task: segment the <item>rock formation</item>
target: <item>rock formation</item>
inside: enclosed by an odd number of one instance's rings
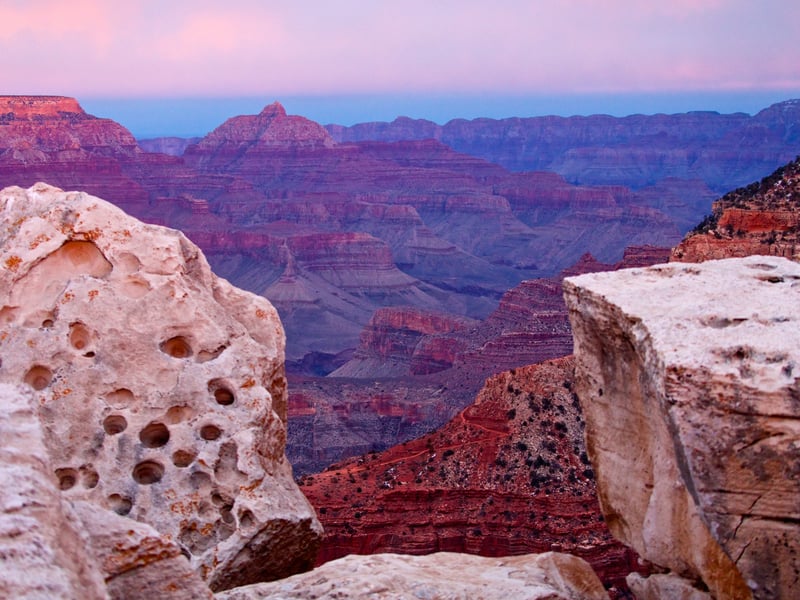
[[[328,600],[347,598],[355,600],[423,598],[501,600],[602,600],[609,598],[600,582],[585,562],[573,556],[555,553],[495,559],[483,558],[452,553],[440,553],[429,556],[420,557],[383,554],[365,557],[349,556],[327,564],[309,573],[295,576],[283,581],[243,587],[216,595],[217,600],[258,600],[273,598],[302,600],[309,598]]]
[[[698,111],[681,114],[632,115],[620,118],[604,115],[563,117],[549,116],[525,118],[453,120],[443,125],[401,117],[390,123],[364,123],[346,127],[331,124],[327,127],[333,138],[341,143],[369,140],[391,141],[421,139],[436,139],[458,151],[480,157],[515,171],[549,170],[559,173],[572,183],[584,185],[622,185],[639,188],[672,178],[686,181],[694,179],[702,180],[718,194],[758,178],[794,157],[800,148],[797,124],[800,119],[800,100],[788,100],[771,106],[752,116],[743,113],[725,114]],[[688,203],[692,196],[680,194]]]
[[[800,252],[800,156],[761,180],[728,193],[714,203],[710,214],[673,250],[672,260],[683,262],[700,262],[704,260],[759,255],[783,256],[787,258],[795,258]]]
[[[603,264],[587,254],[558,277],[525,281],[504,294],[497,308],[483,321],[471,322],[465,319],[445,319],[441,314],[390,306],[377,312],[362,334],[361,342],[353,356],[328,377],[292,377],[290,388],[290,437],[286,452],[299,474],[313,473],[341,459],[375,450],[382,450],[427,432],[443,424],[474,400],[487,378],[498,372],[567,355],[572,351],[572,337],[561,287],[561,276],[659,263],[668,260],[669,248],[630,247],[616,265]]]
[[[37,413],[37,403],[33,393],[24,385],[0,384],[0,439],[4,440],[0,453],[0,553],[4,566],[0,573],[0,594],[4,598],[46,598],[50,599],[103,598],[134,600],[168,597],[177,600],[209,599],[213,596],[198,574],[194,572],[176,544],[162,536],[148,525],[134,521],[84,501],[69,502],[60,494]]]
[[[2,219],[0,290],[0,381],[26,384],[36,398],[46,446],[62,493],[70,500],[84,500],[148,524],[175,541],[214,590],[283,576],[311,565],[321,532],[312,510],[295,485],[284,452],[286,436],[286,383],[283,369],[284,333],[274,308],[266,300],[235,288],[212,273],[201,252],[179,232],[142,224],[99,198],[38,184],[28,190],[8,188],[0,192]]]
[[[88,541],[82,531],[82,524],[68,506],[63,505],[51,471],[32,393],[21,385],[17,386],[1,383],[0,388],[0,511],[0,556],[3,564],[0,570],[0,596],[4,598],[41,598],[71,600],[78,597],[90,600],[108,598],[99,567],[88,560],[85,547]]]
[[[636,556],[612,538],[600,515],[593,478],[583,442],[583,420],[572,390],[572,358],[564,358],[495,375],[489,378],[474,403],[437,431],[381,452],[352,459],[300,480],[301,488],[316,509],[325,531],[318,562],[323,562],[352,553],[396,552],[422,554],[440,551],[456,551],[489,556],[501,556],[558,550],[579,556],[589,562],[607,585],[624,585],[624,577],[636,567]]]
[[[783,258],[754,256],[694,264],[672,264],[566,279],[565,290],[575,337],[577,390],[586,416],[587,451],[597,474],[599,499],[611,531],[654,564],[655,578],[631,577],[631,586],[641,598],[671,597],[680,589],[683,598],[789,598],[795,596],[800,570],[797,499],[800,495],[796,422],[799,415],[796,370],[800,357],[797,349],[800,266]]]

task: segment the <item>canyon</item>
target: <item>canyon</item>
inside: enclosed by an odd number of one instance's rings
[[[684,116],[620,119],[598,116],[577,121],[553,119],[530,129],[579,153],[578,140],[621,148],[659,139],[657,161],[664,162],[665,148],[705,138],[722,143],[728,137],[762,129],[769,134],[744,146],[754,155],[704,154],[707,168],[631,178],[626,183],[569,179],[554,172],[518,171],[519,165],[496,163],[464,153],[514,138],[507,122],[483,120],[459,124],[464,131],[453,138],[473,139],[472,149],[449,142],[449,136],[407,133],[408,139],[350,141],[302,117],[288,115],[278,103],[266,106],[260,114],[234,117],[200,140],[150,140],[141,144],[115,122],[86,115],[74,99],[55,97],[2,97],[0,105],[0,185],[30,185],[41,180],[66,189],[80,189],[100,195],[145,221],[178,227],[203,248],[215,271],[241,287],[273,298],[289,334],[288,370],[325,375],[338,354],[355,349],[362,329],[377,308],[404,305],[471,318],[486,318],[506,290],[532,277],[552,276],[577,261],[587,250],[603,262],[618,262],[625,246],[647,244],[671,246],[700,219],[719,184],[710,173],[773,169],[796,154],[791,101],[766,109],[756,117],[694,113]],[[320,325],[316,334],[303,325],[311,319]],[[597,156],[594,172],[610,171]],[[528,164],[527,170],[554,166]]]
[[[768,107],[751,116],[745,113],[721,114],[710,111],[697,111],[680,114],[632,115],[620,118],[604,115],[562,117],[552,116],[499,119],[451,120],[443,125],[401,117],[392,122],[363,123],[347,127],[332,124],[327,127],[333,138],[339,142],[435,139],[460,152],[480,157],[514,171],[550,171],[560,174],[568,182],[579,185],[623,185],[636,189],[645,188],[670,179],[703,181],[717,195],[759,179],[796,156],[800,133],[796,125],[800,116],[800,100],[789,100]]]
[[[648,356],[650,339],[625,328],[644,320],[676,336],[683,329],[670,324],[671,315],[647,305],[673,293],[685,294],[687,288],[701,290],[696,281],[706,281],[706,294],[725,293],[722,281],[735,283],[749,298],[758,287],[777,293],[798,277],[791,266],[766,257],[730,267],[731,271],[716,275],[715,267],[674,266],[628,271],[618,279],[610,279],[601,301],[576,301],[579,293],[572,282],[604,282],[609,275],[591,275],[573,279],[577,274],[607,271],[618,266],[641,266],[665,261],[667,251],[653,247],[631,248],[616,265],[601,262],[587,253],[554,276],[527,280],[503,294],[496,310],[457,311],[429,302],[445,284],[433,285],[410,274],[394,260],[394,252],[381,250],[389,243],[376,235],[359,231],[307,231],[299,223],[268,221],[276,227],[266,233],[252,231],[249,237],[236,230],[225,233],[224,228],[235,220],[230,215],[214,212],[214,204],[203,198],[184,196],[176,207],[168,195],[142,205],[136,192],[130,196],[130,207],[147,210],[160,205],[159,219],[173,218],[190,213],[188,223],[231,252],[220,253],[230,269],[243,269],[244,262],[236,253],[236,247],[250,245],[251,257],[275,251],[276,239],[280,263],[272,271],[278,278],[270,283],[278,302],[309,306],[322,281],[357,298],[361,294],[370,299],[394,293],[413,306],[388,306],[369,312],[357,345],[309,352],[289,363],[296,367],[297,391],[287,395],[282,359],[268,367],[258,378],[270,399],[275,417],[266,429],[275,435],[275,442],[255,444],[255,451],[275,455],[282,466],[269,468],[286,475],[286,461],[279,456],[286,433],[280,432],[289,420],[289,437],[301,440],[311,453],[298,463],[311,471],[355,448],[373,448],[390,442],[391,436],[416,437],[433,423],[455,417],[435,432],[381,452],[370,452],[303,479],[300,486],[312,500],[329,532],[322,541],[321,562],[345,553],[389,549],[418,553],[455,549],[489,555],[535,551],[568,549],[591,563],[613,594],[625,595],[625,581],[641,598],[656,597],[679,590],[685,594],[742,597],[774,597],[790,587],[794,568],[791,543],[768,569],[760,558],[768,549],[789,539],[779,526],[764,533],[758,524],[783,522],[790,512],[784,499],[761,487],[764,481],[791,478],[772,461],[763,473],[744,463],[726,471],[704,456],[730,455],[743,449],[731,443],[714,451],[705,440],[716,439],[721,445],[727,438],[708,434],[719,425],[697,421],[699,399],[705,392],[690,381],[667,379],[668,392],[662,405],[673,406],[663,417],[668,426],[657,429],[653,437],[660,449],[652,453],[655,468],[651,476],[659,506],[689,507],[688,512],[672,511],[679,525],[685,521],[699,542],[685,554],[681,541],[669,537],[670,526],[651,529],[628,524],[649,521],[638,505],[649,501],[624,492],[636,466],[614,470],[598,448],[609,444],[597,442],[614,428],[607,424],[622,414],[614,407],[637,390],[616,389],[625,378],[621,372],[592,363],[592,356],[629,365],[629,371],[647,372],[652,379],[639,378],[639,383],[657,390],[664,386],[658,367],[638,365],[642,355]],[[8,277],[24,280],[3,307],[3,319],[9,330],[3,341],[26,349],[0,364],[4,372],[37,392],[57,394],[59,402],[68,402],[86,386],[80,371],[73,372],[63,361],[72,353],[85,350],[83,360],[119,354],[115,346],[105,347],[107,336],[71,314],[71,299],[85,291],[90,303],[100,297],[100,288],[122,276],[121,286],[128,297],[139,298],[150,291],[157,279],[178,271],[209,281],[208,267],[184,237],[170,263],[177,267],[152,270],[142,249],[122,254],[114,245],[124,246],[125,229],[116,232],[111,225],[119,217],[97,218],[97,202],[76,211],[69,207],[53,210],[48,216],[61,224],[44,231],[36,218],[13,218],[6,233],[31,237],[22,250],[2,256]],[[130,149],[128,159],[119,159],[120,171],[140,177],[142,190],[155,190],[170,184],[170,173],[183,173],[188,179],[203,169],[210,188],[232,197],[240,191],[258,207],[262,196],[301,186],[300,163],[310,160],[306,153],[325,153],[338,147],[318,125],[303,121],[280,124],[281,119],[292,120],[275,104],[256,117],[230,123],[185,163],[181,157],[153,155],[126,147],[127,137],[119,133],[116,150],[109,141],[107,152],[121,156]],[[673,252],[673,259],[702,260],[717,252],[794,256],[794,202],[797,182],[797,163],[791,163],[756,184],[734,191],[715,205],[713,215]],[[231,463],[231,447],[226,437],[210,438],[208,426],[195,421],[190,411],[181,417],[174,411],[165,415],[168,440],[175,428],[174,443],[188,441],[187,430],[197,427],[205,443],[220,439],[219,457],[209,450],[198,459],[198,466],[214,463],[214,474],[206,473],[218,490],[207,507],[202,501],[208,491],[196,476],[188,485],[196,487],[197,502],[186,509],[198,519],[180,523],[182,547],[172,546],[163,553],[175,559],[183,551],[195,567],[206,565],[213,569],[199,568],[217,590],[272,576],[234,562],[234,570],[226,563],[208,562],[203,553],[208,550],[207,537],[222,546],[229,543],[231,507],[225,503],[232,474],[236,482],[254,466],[236,458]],[[181,380],[198,371],[206,385],[191,396],[213,395],[212,407],[231,422],[219,432],[239,428],[226,400],[246,397],[252,387],[247,380],[233,393],[231,383],[212,376],[210,371],[220,356],[233,360],[201,334],[179,332],[160,344],[155,355],[197,362],[177,378]],[[736,351],[713,353],[719,361],[712,364],[722,375],[709,384],[734,398],[763,394],[761,379],[772,381],[775,369],[782,366],[782,374],[791,380],[791,355],[781,351],[773,357],[770,349],[758,349],[755,342]],[[63,496],[76,503],[104,495],[106,482],[122,476],[111,469],[98,470],[80,450],[54,451],[52,432],[65,424],[47,410],[41,414],[44,438],[53,456],[84,461],[78,466],[52,464]],[[131,472],[138,487],[160,484],[179,487],[181,478],[169,472],[166,477],[157,467],[163,431],[145,424],[149,414],[130,409],[125,395],[108,400],[140,431],[138,438],[149,457],[146,469],[137,463]],[[31,99],[9,101],[18,116],[8,121],[37,122],[52,118],[82,121],[77,103],[48,99],[43,108],[33,106]],[[577,312],[590,325],[581,324],[578,335],[578,375],[573,377],[571,359],[561,359],[526,368],[518,363],[535,362],[571,351],[571,332],[561,294],[562,281],[566,278],[574,325]],[[712,329],[710,340],[737,334],[748,320],[726,305],[712,315],[699,315],[701,326]],[[254,155],[262,157],[275,151],[276,161],[286,160],[288,188],[261,181],[251,172],[256,158],[246,156],[255,145]],[[40,186],[8,192],[6,207],[48,214],[38,207],[39,198],[54,194],[52,187]],[[408,169],[400,156],[405,151],[402,144],[392,148],[365,143],[366,151],[384,157],[391,155],[395,166],[381,165],[383,170]],[[732,477],[736,494],[759,496],[747,511],[740,499],[716,498],[725,477]],[[247,306],[256,307],[277,323],[275,310],[262,300],[244,300],[237,298],[226,312],[236,312]],[[152,514],[145,487],[129,498],[134,516]],[[692,456],[669,459],[670,435],[682,435],[680,444],[693,448]],[[448,197],[443,205],[483,211],[483,200]],[[11,154],[26,165],[33,164],[35,155],[19,144],[26,134],[19,134]],[[26,298],[57,294],[57,310],[41,310]],[[791,450],[781,446],[785,434],[771,435],[768,451],[791,457]],[[503,197],[514,215],[524,215],[519,196],[507,191]],[[754,316],[757,326],[790,327],[793,319],[778,315],[764,323]],[[644,309],[626,309],[620,325],[614,323],[619,316],[615,304],[628,301],[629,295]],[[738,391],[730,375],[758,380],[751,391]],[[575,391],[608,413],[582,412]],[[741,432],[730,439],[747,437],[753,411],[750,407],[738,426]],[[489,378],[473,405],[463,409],[474,397],[474,388],[495,370],[513,369]],[[398,215],[404,223],[408,216],[407,205],[387,203],[374,214],[389,215],[388,207],[401,206]],[[781,424],[771,420],[779,411],[757,416],[770,432]],[[609,530],[641,552],[643,560],[610,537]],[[104,436],[128,436],[110,420]],[[665,492],[665,484],[679,477],[685,490]],[[215,300],[231,296],[224,283],[216,283]],[[649,286],[675,283],[678,293],[667,287],[655,294],[648,294]],[[436,160],[448,161],[450,151],[423,141],[441,155]],[[523,174],[528,182],[553,179],[547,174]],[[105,508],[121,507],[114,495],[100,501]],[[764,453],[761,437],[752,444],[755,459]],[[698,520],[715,523],[710,533],[694,526]],[[473,258],[485,250],[475,241],[468,251]],[[179,474],[184,460],[174,452],[171,459]],[[313,520],[298,528],[315,537]],[[669,378],[686,369],[685,362],[668,371]],[[68,202],[86,201],[85,195],[67,194]],[[295,559],[294,569],[308,563],[308,554]],[[512,221],[499,220],[506,233],[516,227]],[[461,289],[464,298],[481,298],[471,289]],[[286,151],[294,136],[298,139],[296,153]],[[660,212],[641,211],[642,218],[654,219]],[[249,521],[238,511],[239,525],[247,529]],[[785,391],[776,394],[774,401],[783,407]],[[585,417],[589,444],[582,447]],[[291,491],[293,506],[303,506],[296,493]],[[620,213],[612,206],[599,202],[611,215]],[[163,245],[145,242],[145,246],[163,252]],[[61,281],[65,276],[67,287],[60,291],[53,286]],[[488,203],[490,209],[503,211],[503,203]],[[318,312],[305,312],[303,326]],[[80,504],[62,508],[65,512],[81,510]],[[483,173],[487,181],[492,180],[492,165]],[[266,204],[264,210],[277,210],[280,203]],[[364,266],[366,259],[374,259],[375,269]],[[741,364],[735,374],[729,367],[737,360]],[[241,138],[238,146],[229,139],[234,133]],[[734,566],[725,563],[724,556],[735,557]],[[273,344],[281,355],[280,334]],[[309,174],[324,182],[328,174]],[[757,331],[753,339],[772,339]],[[235,505],[245,506],[247,499],[235,499]],[[300,542],[308,550],[318,542]],[[349,254],[340,252],[338,245],[347,245]],[[239,170],[236,176],[224,174],[228,169]],[[446,176],[451,179],[459,169],[454,167]],[[397,515],[416,515],[406,522]],[[70,440],[80,433],[72,426]],[[114,309],[98,310],[107,317]],[[429,212],[416,210],[421,220]],[[293,429],[292,421],[302,424],[307,426]],[[763,496],[768,500],[753,512]],[[63,332],[62,316],[70,325]],[[100,248],[102,261],[91,247]],[[56,258],[40,260],[40,253]],[[165,368],[158,367],[162,377],[167,377]],[[658,338],[652,343],[670,346]],[[505,174],[497,180],[509,184]],[[377,429],[383,437],[370,437]],[[237,439],[244,449],[248,440]],[[177,293],[170,296],[186,298],[186,294]],[[530,511],[531,502],[541,510]],[[163,528],[165,522],[157,520],[153,522]],[[431,560],[447,561],[445,555]],[[62,387],[74,379],[75,386]],[[741,484],[753,493],[735,487]],[[614,451],[625,457],[625,449]],[[269,543],[255,545],[264,550]],[[467,246],[468,234],[460,244]],[[331,377],[316,377],[329,372]],[[594,497],[599,490],[599,505]],[[432,221],[423,221],[430,229]]]
[[[487,375],[569,353],[571,341],[557,280],[588,252],[602,264],[619,263],[627,246],[673,246],[702,217],[719,184],[711,173],[729,173],[736,165],[786,162],[783,157],[797,151],[794,101],[774,105],[754,117],[708,113],[616,119],[605,117],[520,121],[509,130],[511,122],[484,120],[459,123],[458,139],[473,139],[470,151],[537,135],[564,151],[587,155],[581,148],[605,144],[618,150],[651,142],[658,163],[669,164],[667,148],[706,140],[709,147],[751,132],[735,154],[703,153],[704,169],[650,172],[638,165],[626,185],[574,182],[555,172],[514,170],[447,147],[441,135],[402,135],[427,139],[350,140],[303,117],[289,115],[275,102],[256,115],[233,117],[210,134],[183,147],[177,140],[151,141],[150,147],[172,153],[146,152],[120,124],[86,115],[74,99],[54,97],[4,97],[0,104],[0,184],[30,185],[39,180],[100,195],[147,222],[178,227],[203,249],[215,271],[242,288],[266,295],[277,309],[287,333],[287,369],[290,382],[290,457],[299,473],[315,471],[347,455],[383,449],[441,425],[472,401]],[[453,331],[426,331],[423,320],[451,319]],[[594,171],[607,171],[608,163],[598,162]],[[766,132],[760,142],[753,132]]]

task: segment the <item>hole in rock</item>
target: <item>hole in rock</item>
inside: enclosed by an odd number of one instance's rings
[[[218,358],[227,347],[226,345],[222,345],[212,351],[205,350],[201,350],[198,354],[198,362],[207,362]]]
[[[170,356],[175,358],[182,359],[190,357],[192,354],[192,349],[186,338],[182,336],[176,336],[165,341],[160,344],[161,351]]]
[[[91,358],[95,357],[95,352],[93,351],[89,351],[91,352],[88,352],[83,355],[84,357]]]
[[[45,260],[58,258],[63,264],[62,268],[66,268],[75,273],[86,274],[96,277],[105,277],[112,271],[113,267],[96,245],[89,241],[68,241]]]
[[[200,434],[201,438],[208,441],[212,441],[217,439],[221,436],[222,430],[218,427],[212,424],[208,424],[203,426],[200,430]]]
[[[0,309],[0,324],[13,323],[16,319],[19,311],[19,307],[5,306]],[[45,327],[44,322],[41,327]]]
[[[139,436],[140,440],[145,447],[152,448],[157,448],[166,445],[170,438],[170,433],[168,428],[163,423],[157,422],[152,422],[145,427],[140,433]]]
[[[130,389],[122,388],[114,391],[106,395],[107,402],[113,407],[118,409],[125,408],[133,404],[135,398]]]
[[[151,287],[147,281],[137,276],[138,277],[129,277],[118,285],[119,291],[124,295],[132,299],[137,299],[143,297],[150,291]]]
[[[53,327],[54,323],[55,322],[51,319],[45,319],[42,323],[42,327],[45,328],[49,328]]]
[[[196,471],[191,474],[189,479],[189,483],[193,489],[198,491],[202,490],[206,490],[211,487],[212,481],[211,477],[208,473],[201,471]]]
[[[110,415],[103,420],[103,428],[108,435],[115,435],[124,431],[127,427],[127,420],[121,415]]]
[[[78,478],[78,471],[71,468],[62,468],[55,471],[56,477],[57,475],[60,490],[68,490],[72,488],[76,485]]]
[[[137,272],[141,267],[141,261],[133,253],[126,252],[118,254],[116,262],[119,267],[127,274]]]
[[[748,268],[765,271],[777,269],[776,265],[769,264],[765,263],[755,263],[753,264],[747,265]]]
[[[98,485],[99,481],[99,476],[97,472],[93,468],[91,465],[84,465],[80,467],[81,478],[83,486],[89,489],[93,489]]]
[[[164,467],[159,463],[155,461],[143,461],[135,466],[132,473],[133,478],[137,483],[147,485],[155,483],[161,480],[164,474]]]
[[[187,560],[191,560],[191,554],[186,548],[182,547],[180,547],[180,551],[181,553]]]
[[[209,391],[212,392],[217,403],[221,405],[230,405],[234,403],[235,397],[231,387],[225,381],[218,379],[209,380],[208,387]]]
[[[193,415],[193,411],[190,407],[183,405],[185,406],[174,406],[169,408],[166,413],[165,418],[166,421],[171,424],[177,424],[192,417]]]
[[[242,529],[247,529],[253,527],[255,524],[255,519],[251,511],[246,509],[240,512],[239,517],[239,524]]]
[[[230,504],[226,504],[219,508],[221,518],[224,523],[229,524],[234,524],[234,518],[232,512],[233,506]]]
[[[52,372],[47,367],[36,365],[29,370],[24,377],[24,382],[35,390],[39,391],[47,387],[52,380]]]
[[[91,340],[91,335],[87,327],[82,322],[75,322],[70,324],[69,329],[69,341],[72,347],[78,350],[83,350],[88,346]]]
[[[196,455],[193,451],[187,450],[178,450],[173,453],[172,458],[172,462],[176,467],[183,468],[188,466],[195,460]]]
[[[108,497],[108,501],[111,509],[118,514],[123,516],[129,514],[132,507],[132,503],[130,499],[122,496],[119,494],[113,494]]]

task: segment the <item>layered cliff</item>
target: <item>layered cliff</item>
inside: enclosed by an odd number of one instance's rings
[[[334,139],[340,142],[369,140],[436,139],[459,151],[481,157],[515,171],[549,170],[559,173],[572,183],[595,185],[615,184],[639,188],[670,179],[703,181],[718,194],[758,178],[794,157],[800,148],[800,137],[797,126],[800,116],[800,100],[789,100],[769,107],[752,116],[742,113],[693,112],[682,114],[633,115],[620,118],[603,115],[560,117],[553,116],[526,118],[453,120],[443,125],[401,117],[390,123],[367,123],[346,127],[331,124],[328,129]]]
[[[356,351],[349,356],[339,355],[329,377],[295,377],[291,379],[290,400],[290,431],[287,453],[298,473],[316,472],[336,460],[373,450],[382,450],[441,425],[472,401],[488,377],[498,372],[567,355],[572,351],[572,338],[559,277],[526,281],[505,293],[496,309],[485,320],[473,321],[404,307],[389,307],[376,312],[363,331]],[[561,276],[666,262],[670,249],[646,246],[628,248],[619,264],[603,264],[587,254]],[[375,406],[392,406],[392,412],[376,411]]]

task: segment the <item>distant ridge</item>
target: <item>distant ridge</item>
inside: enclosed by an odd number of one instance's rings
[[[622,185],[639,188],[669,177],[703,180],[711,189],[720,194],[754,180],[790,160],[800,152],[800,100],[792,99],[769,106],[752,116],[745,113],[722,114],[710,111],[616,117],[604,115],[562,117],[554,116],[496,119],[454,119],[441,126],[428,120],[400,117],[391,122],[362,123],[352,126],[328,125],[327,129],[337,142],[418,140],[432,138],[440,141],[457,151],[480,157],[515,171],[546,170],[557,172],[570,183],[584,185]],[[763,154],[765,147],[769,148],[769,157]]]

